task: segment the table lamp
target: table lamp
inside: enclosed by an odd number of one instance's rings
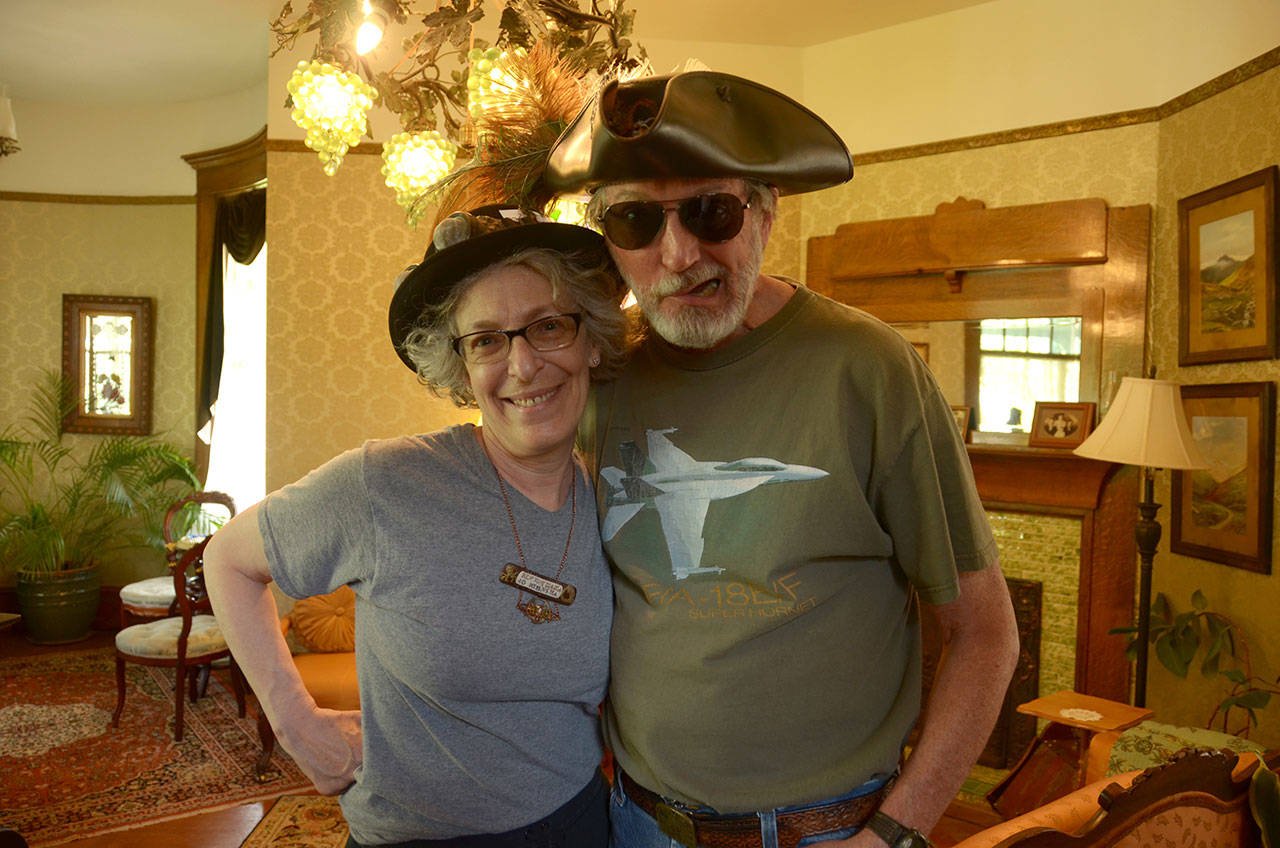
[[[1140,517],[1136,524],[1136,539],[1141,561],[1138,612],[1137,651],[1134,691],[1134,706],[1145,707],[1150,616],[1152,563],[1163,530],[1155,517],[1161,505],[1154,502],[1153,468],[1188,470],[1208,467],[1191,436],[1182,405],[1179,384],[1172,381],[1144,378],[1124,377],[1105,419],[1074,451],[1078,456],[1143,467],[1144,497],[1139,506]]]

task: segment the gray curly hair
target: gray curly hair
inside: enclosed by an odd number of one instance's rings
[[[618,294],[623,288],[612,261],[583,253],[569,254],[547,248],[528,248],[493,263],[461,280],[443,301],[425,309],[401,346],[413,364],[420,381],[437,396],[447,397],[460,407],[476,408],[476,400],[467,382],[467,372],[462,358],[453,351],[452,342],[457,333],[456,310],[463,297],[483,276],[508,267],[524,267],[544,277],[551,285],[553,298],[559,303],[571,303],[573,310],[583,312],[582,325],[589,343],[599,348],[601,360],[590,372],[592,381],[610,380],[618,375],[638,337],[638,329],[620,307]]]

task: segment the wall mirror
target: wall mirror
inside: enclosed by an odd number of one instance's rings
[[[142,435],[151,434],[152,364],[154,337],[154,311],[152,298],[63,294],[63,373],[73,393],[75,405],[63,421],[64,432]]]
[[[974,441],[983,441],[988,434],[1017,434],[1027,432],[1036,402],[1078,402],[1082,394],[1093,395],[1092,381],[1096,370],[1096,351],[1084,347],[1084,315],[999,318],[971,320],[898,322],[891,325],[908,340],[927,363],[952,407],[968,407],[972,412],[969,423]]]
[[[939,205],[932,215],[841,224],[833,234],[809,239],[806,283],[816,290],[864,310],[894,326],[926,360],[953,409],[970,408],[971,442],[995,445],[1025,446],[1036,402],[1097,403],[1100,417],[1122,375],[1141,373],[1151,210],[1147,207],[1111,207],[1097,198],[989,209],[981,202],[962,198]]]

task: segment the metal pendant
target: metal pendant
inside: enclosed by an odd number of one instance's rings
[[[550,604],[538,598],[534,598],[527,601],[519,601],[516,605],[533,623],[538,624],[560,620],[560,616],[554,604]]]

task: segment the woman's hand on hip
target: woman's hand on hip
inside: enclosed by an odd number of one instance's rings
[[[318,708],[306,720],[292,723],[286,732],[278,734],[281,744],[323,795],[338,795],[354,782],[354,772],[362,763],[362,731],[360,711],[340,711]]]

